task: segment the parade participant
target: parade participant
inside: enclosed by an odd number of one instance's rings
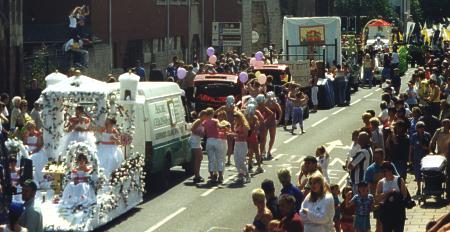
[[[387,137],[386,142],[386,159],[393,162],[399,173],[402,178],[406,179],[407,173],[407,163],[409,156],[409,145],[410,147],[409,138],[407,132],[408,125],[404,120],[399,120],[394,123],[393,132]]]
[[[391,85],[394,89],[395,90],[395,94],[399,94],[400,92],[401,83],[400,70],[397,68],[395,68],[393,74],[391,78]]]
[[[340,220],[341,216],[340,209],[341,203],[339,199],[340,190],[338,184],[334,184],[330,186],[330,189],[333,196],[335,213],[333,218],[334,226],[334,227],[336,231],[340,231]]]
[[[281,212],[282,219],[276,231],[297,232],[302,232],[307,230],[304,230],[304,226],[301,218],[298,212],[298,210],[296,210],[296,199],[291,195],[286,194],[282,194],[280,197],[279,202],[280,214]]]
[[[22,199],[25,203],[24,202],[25,209],[21,215],[18,220],[18,224],[22,227],[26,228],[29,232],[43,232],[43,219],[40,207],[35,201],[35,197],[37,189],[36,183],[33,180],[29,179],[24,181],[23,185],[22,194]]]
[[[283,168],[278,171],[277,175],[280,182],[282,186],[281,193],[281,195],[285,194],[293,196],[295,199],[295,210],[297,213],[299,209],[300,210],[302,203],[304,199],[304,195],[300,190],[300,189],[294,186],[291,181],[291,173],[289,169]]]
[[[429,82],[429,90],[428,90],[430,94],[429,95],[426,99],[426,100],[429,104],[431,108],[431,113],[435,116],[439,116],[440,106],[440,89],[435,80],[434,79],[430,79]]]
[[[265,179],[261,184],[261,189],[263,189],[265,194],[266,200],[266,204],[267,208],[271,211],[272,214],[274,219],[280,220],[281,218],[280,211],[279,213],[278,199],[275,194],[275,189],[274,184],[272,180]]]
[[[328,176],[328,168],[330,157],[329,153],[328,153],[323,145],[318,147],[317,146],[315,154],[319,165],[322,171],[324,177],[328,184],[329,182],[330,184],[330,180]]]
[[[238,177],[238,181],[241,182],[245,181],[246,183],[250,182],[250,178],[249,171],[246,165],[246,159],[248,150],[247,141],[248,134],[250,127],[245,117],[241,112],[238,111],[234,113],[235,124],[234,127],[234,133],[229,133],[235,137],[234,157],[235,165],[239,174]]]
[[[14,202],[10,204],[8,212],[8,224],[0,226],[0,232],[27,232],[29,231],[25,228],[21,227],[18,223],[18,221],[24,210],[22,204]]]
[[[313,106],[313,108],[311,111],[311,113],[313,113],[317,112],[318,108],[318,92],[319,88],[318,87],[318,83],[319,75],[317,66],[316,61],[312,60],[311,60],[310,64],[311,84],[311,98]]]
[[[238,111],[238,109],[235,105],[235,100],[234,96],[230,95],[226,97],[226,105],[221,107],[216,110],[216,113],[220,111],[224,111],[226,114],[226,119],[230,124],[232,129],[233,127],[234,129],[234,113]],[[229,136],[227,138],[227,151],[226,156],[227,154],[227,160],[226,165],[229,166],[230,164],[230,159],[233,149],[234,145],[234,141],[233,137]]]
[[[284,116],[284,130],[287,131],[287,127],[288,123],[292,116],[293,110],[293,103],[291,99],[294,98],[295,94],[295,90],[296,86],[294,83],[288,82],[282,87],[284,87],[285,97]]]
[[[29,121],[25,126],[25,130],[22,134],[22,138],[26,146],[27,144],[27,149],[31,157],[32,162],[34,167],[35,174],[34,178],[38,184],[43,180],[43,175],[42,171],[44,167],[48,162],[48,158],[46,152],[42,149],[43,145],[43,141],[42,134],[36,129],[36,125],[33,121]]]
[[[10,122],[10,129],[13,131],[18,128],[21,128],[23,125],[23,123],[20,118],[20,114],[21,112],[20,108],[21,98],[18,96],[16,96],[12,98],[12,105],[13,107],[11,111]]]
[[[250,127],[249,135],[247,139],[248,147],[248,162],[249,170],[253,169],[252,168],[253,162],[253,157],[255,157],[258,166],[255,174],[264,172],[264,171],[261,166],[262,162],[262,157],[259,148],[258,137],[259,129],[260,125],[258,117],[256,115],[256,106],[253,104],[248,104],[246,108],[246,117]]]
[[[450,119],[444,119],[442,122],[442,127],[437,130],[436,131],[433,136],[430,143],[429,148],[431,153],[435,154],[439,154],[444,156],[448,158],[448,151],[450,140]]]
[[[364,72],[364,85],[366,85],[368,84],[370,88],[372,88],[373,76],[374,63],[372,59],[371,58],[370,54],[366,53],[368,54],[365,54],[363,62]]]
[[[88,160],[86,155],[82,153],[79,153],[76,159],[77,165],[78,166],[71,171],[70,181],[64,189],[61,201],[61,205],[68,208],[75,208],[80,207],[87,206],[96,202],[96,198],[95,193],[93,188],[90,184],[90,176],[92,171],[91,167],[88,167]]]
[[[124,156],[121,149],[118,145],[120,142],[120,135],[115,127],[116,123],[116,119],[112,118],[107,118],[105,121],[104,127],[100,128],[99,132],[100,134],[100,140],[98,146],[97,146],[99,166],[103,168],[105,176],[109,178],[110,174],[120,167],[124,159]]]
[[[230,127],[229,123],[225,121],[221,122],[217,119],[213,118],[214,114],[214,110],[211,108],[207,108],[205,111],[205,120],[202,122],[207,140],[206,145],[206,150],[208,157],[208,167],[210,175],[209,177],[212,182],[221,181],[223,180],[223,159],[227,149],[224,150],[223,142],[220,141],[220,137],[219,135],[220,129],[225,129]],[[222,117],[226,118],[226,114],[222,112]],[[217,176],[216,172],[219,172],[219,177]],[[222,132],[223,135],[226,134]]]
[[[263,157],[266,157],[266,146],[268,130],[267,126],[271,120],[275,117],[275,113],[269,109],[266,105],[266,99],[264,95],[263,94],[259,94],[256,98],[257,106],[257,110],[262,114],[263,118],[263,119],[260,123],[260,134],[259,138],[260,146],[260,151]],[[272,157],[268,157],[266,158],[270,158]]]
[[[404,200],[407,196],[407,192],[404,180],[400,177],[394,175],[391,163],[387,161],[382,164],[381,167],[385,176],[378,182],[376,192],[376,201],[381,203],[380,210],[380,220],[382,224],[382,231],[384,232],[403,231],[406,217],[405,207]]]
[[[320,168],[317,164],[318,163],[316,158],[312,156],[307,156],[303,161],[301,168],[300,174],[298,178],[298,185],[305,195],[309,194],[310,189],[309,182],[309,178],[315,174],[322,174]]]
[[[194,177],[193,182],[196,183],[203,182],[204,180],[200,175],[200,168],[203,157],[201,142],[203,137],[204,137],[204,128],[202,124],[202,123],[206,118],[206,113],[204,110],[199,113],[199,118],[194,121],[191,128],[190,147],[195,160],[194,171]]]
[[[267,123],[266,127],[268,128],[269,134],[269,145],[267,153],[267,155],[270,159],[272,156],[271,151],[273,147],[275,141],[276,133],[276,129],[278,124],[281,120],[282,114],[281,106],[277,103],[276,97],[274,92],[271,91],[267,93],[267,101],[266,105],[274,114]]]
[[[370,137],[368,133],[364,132],[360,132],[358,136],[358,144],[362,147],[353,158],[351,162],[349,163],[347,167],[350,172],[350,177],[352,185],[352,189],[357,193],[357,185],[364,180],[364,176],[366,171],[368,167],[372,162],[372,150],[370,146]]]
[[[260,88],[259,85],[260,85],[257,81],[257,79],[253,73],[250,73],[249,76],[250,82],[249,80],[245,86],[245,89],[247,92],[251,97],[256,98],[259,93]]]
[[[254,232],[263,232],[267,231],[268,227],[269,224],[273,217],[271,212],[266,206],[266,200],[264,191],[261,189],[255,189],[252,191],[252,195],[253,203],[257,209],[257,213],[251,226],[255,228]]]
[[[96,147],[96,139],[93,133],[90,129],[90,124],[91,120],[85,114],[83,106],[77,106],[75,109],[75,115],[69,118],[69,120],[65,130],[68,132],[62,139],[58,149],[60,153],[64,153],[66,149],[67,149],[71,142],[83,142],[87,144],[92,147]]]
[[[304,231],[324,232],[328,232],[333,230],[333,219],[335,211],[334,206],[334,202],[333,197],[329,190],[329,188],[324,180],[323,176],[320,174],[315,174],[309,179],[309,183],[311,187],[311,192],[308,194],[303,202],[302,207],[300,211],[300,215],[303,220],[304,224]]]
[[[301,131],[301,134],[303,134],[307,131],[304,130],[303,123],[303,107],[308,104],[308,100],[309,100],[308,96],[302,92],[298,92],[297,94],[296,92],[295,98],[291,98],[291,99],[293,103],[293,114],[291,134],[295,134],[294,130],[296,129],[296,124],[298,123],[300,127]]]
[[[341,228],[340,229],[344,232],[353,232],[355,231],[353,226],[354,220],[353,216],[355,213],[355,206],[351,204],[347,204],[351,201],[352,197],[352,196],[347,193],[351,192],[352,188],[349,186],[345,186],[342,191],[342,196],[343,200],[340,206],[340,210],[341,216],[340,224]],[[339,231],[341,230],[336,230]]]
[[[371,226],[370,225],[370,213],[373,209],[374,200],[374,196],[371,194],[369,194],[369,190],[367,182],[362,182],[358,183],[358,194],[355,194],[351,200],[347,203],[347,207],[355,206],[355,214],[354,229],[358,232],[366,232],[370,231]],[[349,198],[353,194],[350,190],[347,194]]]
[[[429,153],[429,145],[431,141],[431,135],[425,131],[425,124],[419,120],[416,125],[416,132],[410,137],[410,141],[409,160],[413,165],[413,169],[415,177],[415,181],[417,182],[417,191],[416,195],[420,195],[421,185],[421,178],[422,180],[421,171],[421,159]]]

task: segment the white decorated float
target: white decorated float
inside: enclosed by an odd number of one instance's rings
[[[144,155],[134,151],[133,145],[135,123],[134,106],[135,95],[112,88],[108,84],[82,75],[78,72],[74,77],[64,78],[57,74],[50,78],[50,83],[41,96],[43,107],[44,133],[44,147],[50,161],[44,168],[44,182],[40,184],[40,190],[37,195],[37,201],[41,202],[45,231],[90,231],[107,223],[141,203],[145,186],[144,179]],[[89,133],[100,141],[102,133],[97,130],[104,125],[107,118],[114,118],[118,121],[113,145],[121,149],[120,154],[124,154],[124,158],[116,170],[112,170],[107,177],[104,173],[104,169],[99,162],[97,147],[88,141],[68,141],[64,139],[71,131],[64,130],[80,105],[84,107],[83,117],[89,122],[83,129],[67,127],[78,133]],[[136,90],[138,84],[131,75],[125,82],[125,87],[120,89]]]

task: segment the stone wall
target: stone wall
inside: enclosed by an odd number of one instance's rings
[[[99,43],[98,44],[94,44],[93,48],[89,49],[89,68],[85,71],[87,76],[88,76],[104,81],[106,80],[106,76],[110,73],[112,73],[111,66],[111,49],[108,43]]]

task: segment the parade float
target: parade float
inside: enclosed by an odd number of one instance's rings
[[[36,197],[36,201],[40,202],[43,216],[44,231],[90,231],[109,222],[133,208],[142,202],[145,185],[144,178],[144,168],[145,162],[144,155],[135,151],[133,145],[135,125],[134,104],[139,77],[127,72],[121,80],[120,89],[113,89],[106,83],[82,75],[78,72],[75,76],[66,78],[57,73],[48,78],[47,88],[42,92],[41,101],[43,106],[44,138],[44,148],[49,160],[48,164],[43,168],[44,177]],[[90,118],[90,126],[80,133],[90,133],[98,138],[100,136],[95,131],[104,125],[107,118],[115,118],[117,122],[117,140],[114,144],[123,155],[123,160],[116,169],[107,174],[99,161],[97,144],[92,144],[88,141],[65,141],[64,139],[71,132],[66,130],[69,117],[75,114],[75,109],[81,105],[85,109],[83,117]]]
[[[382,49],[386,46],[391,46],[391,38],[392,24],[384,20],[380,19],[372,19],[364,26],[363,31],[363,39],[365,47],[368,46],[374,46],[376,50],[377,49]]]

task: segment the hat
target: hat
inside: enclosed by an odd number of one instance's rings
[[[27,179],[23,184],[23,185],[21,186],[30,188],[34,191],[35,191],[37,190],[37,186],[35,182],[31,179]]]

